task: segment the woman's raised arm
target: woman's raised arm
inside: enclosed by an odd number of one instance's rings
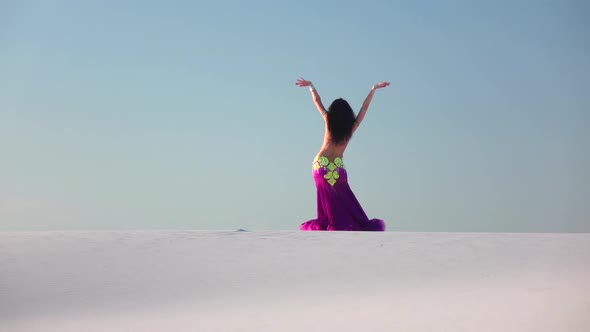
[[[316,106],[318,110],[324,118],[325,119],[327,113],[323,105],[320,97],[312,82],[306,80],[302,78],[301,78],[297,80],[296,85],[300,87],[309,87],[312,94],[313,101]]]
[[[371,89],[371,90],[363,103],[363,104],[356,118],[353,130],[354,131],[356,130],[363,120],[369,107],[373,97],[376,90],[382,88],[389,86],[391,84],[388,82],[383,82],[373,85]]]

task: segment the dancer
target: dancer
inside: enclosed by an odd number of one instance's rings
[[[336,231],[385,231],[385,222],[380,219],[369,219],[348,184],[348,176],[343,160],[343,155],[352,136],[363,120],[376,90],[389,86],[390,82],[384,82],[373,85],[357,116],[347,101],[341,98],[334,100],[327,110],[323,106],[321,99],[312,82],[301,78],[295,84],[300,87],[309,87],[315,104],[325,123],[325,132],[322,147],[314,159],[312,169],[317,191],[317,218],[308,221],[301,224],[300,229],[306,231],[317,231],[321,230]]]

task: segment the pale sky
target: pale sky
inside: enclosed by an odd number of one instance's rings
[[[140,229],[165,228],[204,229],[296,230],[301,222],[315,217],[315,189],[310,165],[321,144],[324,126],[307,90],[294,86],[299,76],[313,81],[326,105],[342,96],[358,110],[371,85],[387,79],[392,86],[379,91],[345,155],[351,186],[369,216],[384,219],[391,231],[590,232],[590,5],[585,1],[178,1],[0,1],[0,230]]]

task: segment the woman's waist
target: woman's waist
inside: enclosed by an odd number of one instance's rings
[[[334,157],[332,160],[325,156],[318,155],[314,160],[312,167],[312,171],[317,183],[318,182],[328,181],[326,182],[333,186],[338,182],[346,183],[348,178],[347,173],[342,157]]]
[[[342,155],[336,156],[328,156],[319,154],[314,157],[313,163],[313,169],[316,170],[321,168],[325,168],[331,170],[329,171],[333,171],[337,168],[345,169],[344,161]]]

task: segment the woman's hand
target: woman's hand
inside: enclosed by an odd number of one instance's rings
[[[390,83],[388,82],[383,82],[376,84],[371,88],[374,90],[386,87],[390,85]]]
[[[301,78],[297,80],[296,85],[300,87],[303,87],[312,86],[312,82],[310,81],[308,81],[302,78]]]

